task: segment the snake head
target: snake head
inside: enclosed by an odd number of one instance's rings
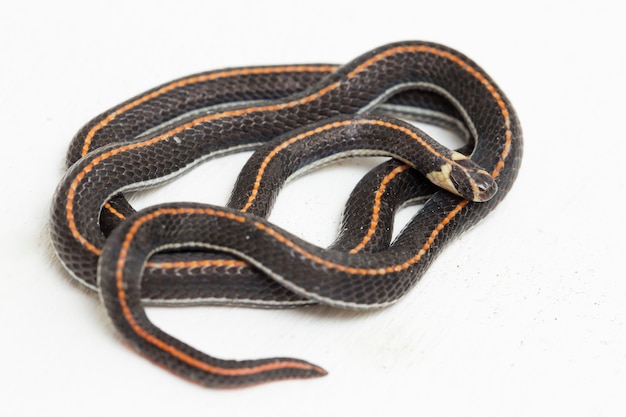
[[[439,171],[434,171],[426,175],[428,179],[436,185],[464,198],[470,201],[477,202],[485,202],[491,199],[496,193],[498,188],[497,184],[490,174],[473,162],[467,157],[454,151],[452,158],[452,162],[446,163],[440,167]]]

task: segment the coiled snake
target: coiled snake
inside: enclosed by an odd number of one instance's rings
[[[93,119],[73,138],[68,155],[68,169],[55,194],[52,207],[51,236],[59,259],[77,281],[98,292],[115,326],[139,353],[188,379],[213,387],[243,386],[276,379],[317,377],[326,371],[302,360],[283,358],[238,361],[213,358],[164,333],[147,319],[144,304],[206,303],[260,306],[290,306],[319,303],[345,308],[380,308],[398,301],[419,279],[448,242],[487,215],[506,196],[516,177],[522,154],[522,134],[516,114],[506,96],[484,71],[465,56],[445,46],[422,42],[403,42],[377,48],[344,65],[302,65],[238,68],[202,73],[167,83],[121,104]],[[348,202],[338,240],[328,249],[314,246],[265,220],[281,185],[294,175],[332,161],[355,155],[379,155],[393,158],[372,171],[359,183]],[[224,207],[192,203],[163,204],[135,212],[122,195],[126,192],[158,185],[213,157],[252,148],[255,152],[240,174],[230,202]],[[449,126],[471,139],[459,152],[444,148],[419,129],[397,117]],[[397,207],[417,199],[425,205],[392,243],[389,227]]]

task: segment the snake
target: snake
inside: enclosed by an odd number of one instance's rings
[[[304,360],[282,357],[250,360],[220,359],[198,350],[162,331],[147,318],[145,305],[209,304],[262,307],[289,307],[314,304],[353,309],[383,308],[395,303],[407,294],[449,242],[480,221],[500,203],[513,185],[521,163],[523,144],[520,122],[508,98],[485,71],[459,51],[433,42],[407,41],[380,46],[343,65],[315,64],[230,68],[191,75],[161,85],[121,103],[91,120],[73,138],[67,156],[67,169],[53,197],[50,222],[51,240],[60,262],[77,282],[97,292],[115,328],[138,353],[185,379],[213,388],[242,387],[269,381],[318,377],[328,373],[322,368]],[[391,158],[363,177],[348,199],[337,239],[329,248],[318,247],[269,222],[267,217],[283,183],[332,162],[354,156],[383,156]],[[130,192],[163,184],[214,157],[249,150],[255,151],[240,173],[230,200],[224,207],[192,202],[165,203],[135,211],[124,196]],[[415,125],[414,121],[430,122],[454,130],[469,141],[459,150],[447,149]],[[402,206],[417,202],[424,205],[393,241],[390,231],[394,213]]]

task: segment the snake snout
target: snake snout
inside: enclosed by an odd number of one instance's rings
[[[473,201],[480,202],[485,202],[491,199],[496,193],[498,189],[497,183],[495,181],[487,172],[481,170],[481,171],[475,173],[472,177],[472,182],[474,186],[474,197]]]

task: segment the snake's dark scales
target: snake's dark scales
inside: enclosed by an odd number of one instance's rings
[[[396,302],[416,283],[445,244],[488,214],[506,196],[516,177],[522,155],[522,134],[517,117],[508,99],[484,71],[465,56],[442,45],[420,42],[404,42],[380,47],[343,66],[303,65],[232,69],[193,75],[158,87],[117,106],[92,120],[74,137],[68,155],[68,170],[54,197],[51,225],[53,242],[62,264],[83,284],[98,291],[116,327],[140,353],[187,378],[209,386],[242,386],[275,379],[312,377],[326,373],[318,367],[300,360],[280,358],[246,361],[220,360],[198,351],[162,332],[149,321],[143,310],[144,303],[215,303],[263,306],[285,306],[319,303],[348,308],[377,308]],[[282,183],[292,174],[324,161],[359,154],[387,155],[395,158],[367,174],[350,197],[337,241],[328,250],[314,246],[264,220]],[[122,192],[164,182],[210,157],[245,149],[257,149],[239,178],[228,208],[191,203],[164,204],[133,213]],[[436,123],[470,136],[471,160],[441,147],[418,129],[389,115]],[[391,244],[392,216],[400,205],[415,199],[426,200],[422,209]],[[422,175],[451,191],[482,202],[474,202],[432,186]]]

